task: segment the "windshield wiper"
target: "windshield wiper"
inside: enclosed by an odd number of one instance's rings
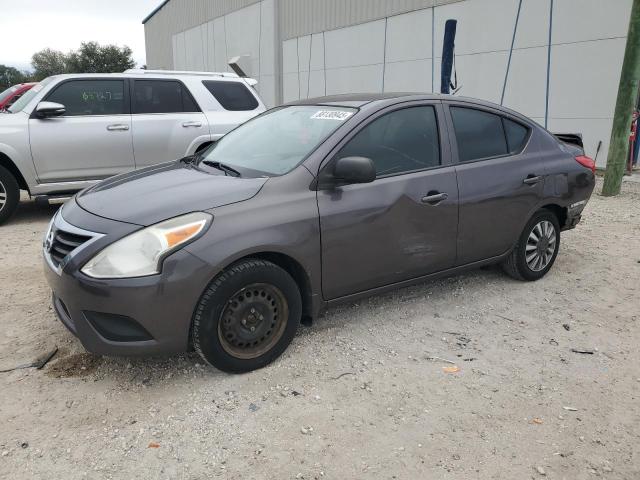
[[[230,175],[236,177],[241,177],[241,173],[237,170],[230,166],[220,162],[204,159],[201,163],[211,166],[224,172],[225,176]]]

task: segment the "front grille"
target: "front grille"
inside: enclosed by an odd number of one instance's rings
[[[63,262],[66,256],[93,237],[68,232],[54,228],[49,255],[54,266],[59,267]]]

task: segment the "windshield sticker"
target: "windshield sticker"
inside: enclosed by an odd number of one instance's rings
[[[312,119],[320,119],[331,120],[344,121],[354,114],[351,112],[331,110],[320,110],[310,117]]]

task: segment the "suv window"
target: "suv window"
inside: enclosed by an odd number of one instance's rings
[[[258,108],[258,102],[254,96],[243,83],[238,82],[206,80],[202,82],[207,89],[221,105],[225,110],[234,111],[249,111]]]
[[[420,170],[440,165],[440,153],[436,115],[433,106],[419,106],[406,108],[386,114],[370,123],[354,136],[339,152],[338,157],[361,156],[370,158],[374,163],[378,177],[412,171]]]
[[[508,153],[507,145],[501,117],[498,115],[470,108],[450,107],[457,141],[459,160],[463,162],[479,159],[504,155]]]
[[[134,84],[133,103],[133,113],[170,113],[199,112],[200,110],[185,86],[181,82],[168,80],[135,80]]]
[[[124,80],[71,80],[63,83],[57,87],[47,96],[46,101],[59,103],[64,105],[66,110],[65,116],[100,115],[115,115],[129,113],[125,102],[124,93]]]

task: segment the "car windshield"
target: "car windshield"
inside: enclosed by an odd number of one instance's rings
[[[12,106],[8,108],[8,112],[15,113],[23,110],[30,102],[52,79],[52,77],[49,77],[36,84],[29,90],[22,95]]]
[[[16,85],[11,87],[10,87],[0,93],[0,102],[1,102],[10,97],[14,92],[18,90],[19,87]]]
[[[255,118],[226,135],[199,159],[206,164],[215,162],[230,166],[244,174],[248,172],[260,175],[274,176],[286,174],[299,164],[345,121],[355,113],[356,109],[339,107],[313,106],[306,105],[285,107],[273,110]]]

